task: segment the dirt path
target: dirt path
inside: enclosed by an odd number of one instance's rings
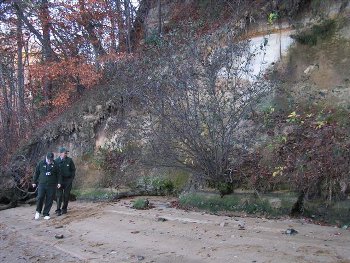
[[[162,262],[301,262],[350,262],[350,231],[336,228],[308,224],[302,220],[271,220],[256,218],[235,218],[223,216],[218,216],[195,212],[188,212],[166,207],[166,203],[171,200],[163,198],[150,198],[150,202],[156,206],[152,209],[143,211],[131,209],[131,199],[109,204],[77,202],[72,202],[69,213],[60,217],[52,216],[52,220],[46,221],[42,219],[37,221],[33,220],[34,210],[33,206],[22,207],[0,211],[0,262]],[[291,227],[299,232],[293,236],[282,233]],[[63,235],[63,239],[56,239],[54,235]]]

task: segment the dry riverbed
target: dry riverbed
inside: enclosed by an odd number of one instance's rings
[[[103,203],[71,202],[68,214],[58,217],[54,215],[47,221],[42,218],[34,221],[35,206],[26,206],[0,211],[0,262],[162,262],[298,262],[350,262],[350,231],[333,227],[310,224],[301,219],[292,219],[270,220],[262,218],[246,218],[219,216],[196,212],[179,210],[169,206],[171,199],[155,197],[149,199],[154,208],[147,210],[136,210],[132,208],[132,198],[113,203]],[[289,234],[291,229],[296,230],[296,234]]]

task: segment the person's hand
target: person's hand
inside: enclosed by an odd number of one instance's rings
[[[32,187],[35,188],[36,186],[35,182],[34,184],[33,182]]]
[[[61,186],[61,184],[58,184],[57,186],[58,190]]]

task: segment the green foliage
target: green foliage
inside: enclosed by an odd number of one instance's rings
[[[268,17],[268,23],[271,24],[272,24],[279,18],[278,13],[274,12],[271,12]]]
[[[289,114],[287,118],[287,122],[295,123],[299,122],[303,122],[300,119],[300,115],[298,114],[294,111],[293,112]]]
[[[221,196],[227,195],[233,193],[233,184],[231,183],[222,183],[218,185],[218,189],[219,191]]]
[[[187,184],[190,177],[190,175],[188,172],[181,170],[171,170],[173,171],[169,172],[168,178],[172,181],[174,188],[174,194],[178,194],[179,193],[184,189]]]
[[[138,179],[136,183],[135,188],[144,192],[147,194],[154,195],[170,195],[174,193],[174,188],[175,190],[174,184],[171,180],[163,176],[143,176]]]
[[[196,208],[212,212],[223,211],[235,211],[236,208],[239,204],[239,197],[237,196],[227,196],[223,198],[218,197],[220,196],[214,195],[210,195],[212,196],[197,193],[195,194],[185,194],[180,196],[179,199],[180,204],[185,207],[189,207]]]
[[[326,222],[331,224],[335,224],[341,227],[345,225],[350,226],[350,200],[346,200],[335,203],[325,203],[324,200],[305,200],[304,205],[304,211],[303,216],[309,217],[316,221]]]
[[[152,31],[154,32],[151,32],[149,36],[145,39],[145,43],[146,45],[159,47],[161,46],[163,42],[163,38],[161,37],[157,31]]]
[[[87,188],[81,189],[83,188],[79,189],[73,189],[72,192],[75,196],[76,194],[77,199],[84,200],[104,201],[106,201],[113,200],[113,199],[115,196],[117,194],[110,189],[102,188]]]
[[[258,213],[267,214],[273,214],[273,209],[267,200],[251,199],[247,199],[243,204],[241,204],[239,208],[243,211],[249,214],[254,214]]]
[[[234,189],[233,183],[227,182],[213,182],[209,183],[209,186],[214,188],[218,190],[220,194],[221,197],[224,197],[222,196],[227,195],[233,193]]]
[[[132,207],[136,209],[141,210],[149,209],[149,201],[147,199],[139,198],[135,200]]]
[[[328,38],[334,35],[335,31],[336,31],[337,25],[336,21],[331,19],[328,19],[317,25],[314,25],[311,29],[300,32],[297,34],[292,36],[295,40],[301,44],[311,46],[315,46],[318,42],[319,39],[323,40]]]
[[[203,210],[214,212],[226,211],[229,212],[244,212],[250,214],[262,214],[266,215],[275,216],[286,214],[289,214],[291,208],[294,200],[294,195],[292,199],[287,193],[284,197],[281,197],[281,205],[278,209],[274,207],[270,204],[268,196],[260,199],[253,195],[248,195],[246,194],[242,195],[238,194],[227,196],[225,196],[222,198],[216,195],[212,195],[197,193],[193,194],[187,194],[180,196],[179,200],[181,205],[185,207],[197,208]]]
[[[275,107],[274,107],[270,105],[270,106],[267,107],[262,110],[263,114],[263,120],[264,124],[266,127],[270,127],[272,125],[273,121],[273,115],[275,112]]]

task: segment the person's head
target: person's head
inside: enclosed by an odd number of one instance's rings
[[[62,159],[66,157],[69,151],[64,147],[60,147],[59,150],[60,156]]]
[[[48,152],[46,156],[46,162],[48,163],[52,163],[54,159],[54,154],[52,152]]]

